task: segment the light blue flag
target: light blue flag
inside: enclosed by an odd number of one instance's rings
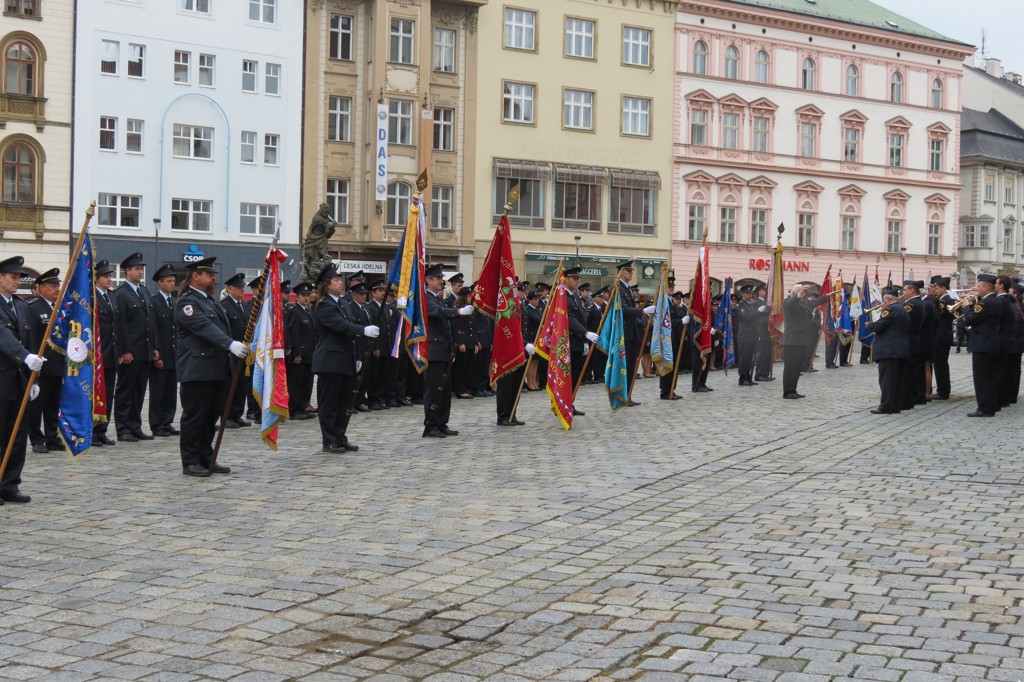
[[[652,324],[651,355],[652,361],[659,375],[665,376],[671,373],[674,367],[674,351],[672,337],[671,303],[667,283],[667,270],[663,267],[656,303],[656,309]]]
[[[623,329],[624,329],[623,315],[619,290],[617,285],[609,305],[609,309],[599,334],[598,346],[608,356],[605,371],[605,386],[608,393],[611,408],[613,411],[626,407],[629,401],[629,382]]]

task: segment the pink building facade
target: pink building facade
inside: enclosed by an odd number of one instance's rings
[[[974,48],[943,37],[872,4],[855,0],[857,20],[815,16],[816,6],[799,0],[774,0],[771,9],[741,0],[705,0],[681,3],[677,27],[676,138],[674,148],[673,267],[682,286],[691,274],[705,229],[711,250],[711,275],[717,280],[769,282],[771,252],[782,224],[786,284],[821,281],[829,265],[847,281],[877,272],[881,281],[950,273],[957,269],[959,198],[959,116],[962,98],[962,61]]]

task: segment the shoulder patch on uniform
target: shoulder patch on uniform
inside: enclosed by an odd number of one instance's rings
[[[890,315],[890,311],[887,309],[885,309],[881,311],[881,317],[886,317]]]
[[[187,316],[191,316],[195,313],[193,307],[191,304],[187,304],[182,307],[182,312]]]
[[[909,304],[905,304],[904,307],[904,308],[907,312],[911,312],[913,309],[913,305]]]
[[[976,313],[980,313],[982,312],[984,308],[983,304],[979,303],[974,306],[973,311]]]

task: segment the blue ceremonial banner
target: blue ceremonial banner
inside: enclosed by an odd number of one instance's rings
[[[671,301],[668,289],[667,268],[662,266],[656,301],[656,309],[652,325],[651,354],[652,361],[659,375],[666,376],[672,372],[674,365],[674,349],[672,339]]]
[[[608,393],[611,408],[613,411],[626,407],[629,401],[629,383],[624,336],[624,325],[619,286],[617,282],[606,317],[599,333],[598,347],[608,356],[605,371],[605,386]]]
[[[726,278],[720,304],[714,319],[714,327],[721,334],[724,351],[724,361],[723,366],[727,368],[735,365],[735,355],[733,339],[733,330],[732,323],[733,319],[731,293],[733,283],[731,278]]]
[[[865,312],[875,304],[880,302],[873,301],[867,273],[867,268],[865,268],[862,290],[862,311],[858,320],[858,339],[862,345],[870,347],[873,342],[874,332],[867,327],[867,323],[871,320],[870,313]]]
[[[399,357],[403,336],[406,350],[417,372],[422,373],[428,364],[427,353],[426,296],[424,272],[425,236],[425,223],[419,200],[414,198],[410,205],[406,229],[397,248],[395,257],[387,279],[387,285],[395,291],[398,309],[403,317],[403,324],[397,326],[390,353],[393,358]]]
[[[86,233],[81,251],[57,309],[57,314],[48,341],[50,345],[66,356],[65,375],[60,391],[58,415],[58,426],[63,440],[71,457],[75,458],[87,452],[92,442],[94,406],[95,374],[94,300],[93,253],[90,236]]]

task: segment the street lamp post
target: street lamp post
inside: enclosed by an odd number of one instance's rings
[[[578,268],[581,264],[579,250],[580,245],[581,237],[580,235],[575,235],[574,240],[575,238],[576,256],[576,265]]]
[[[155,262],[159,263],[160,259],[159,252],[159,231],[162,220],[158,217],[153,219],[154,228],[155,232]]]
[[[901,268],[901,281],[900,279],[901,286],[905,279],[905,264],[907,248],[902,246],[900,249],[902,267]]]

